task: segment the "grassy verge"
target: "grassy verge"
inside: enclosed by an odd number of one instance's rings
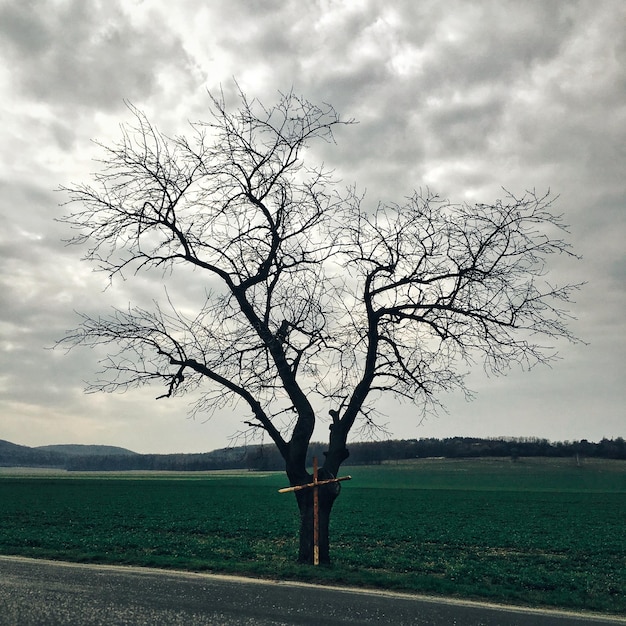
[[[334,564],[326,569],[296,566],[298,516],[293,497],[276,491],[286,483],[283,474],[222,474],[77,475],[0,474],[0,553],[88,562],[121,563],[375,587],[495,601],[620,613],[626,612],[626,514],[626,462],[585,462],[580,468],[570,460],[519,461],[484,459],[472,461],[427,460],[409,463],[345,469],[354,479],[344,487],[333,514],[331,536]]]

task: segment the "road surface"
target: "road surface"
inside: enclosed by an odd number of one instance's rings
[[[0,556],[0,625],[12,626],[167,625],[214,625],[219,626],[242,625],[266,626],[273,625],[321,625],[325,626],[382,624],[428,626],[569,626],[626,624],[626,619],[578,615],[553,611],[544,612],[397,594],[323,587],[305,584],[267,581],[143,568],[76,564]]]

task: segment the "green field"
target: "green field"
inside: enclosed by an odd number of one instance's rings
[[[52,474],[6,470],[0,473],[0,553],[78,561],[134,564],[366,586],[539,606],[552,606],[626,614],[626,461],[585,460],[580,466],[570,459],[526,459],[424,460],[405,463],[345,468],[343,474],[352,474],[334,508],[331,531],[332,567],[319,568],[296,566],[298,517],[293,495],[276,493],[286,482],[282,473],[104,474]]]

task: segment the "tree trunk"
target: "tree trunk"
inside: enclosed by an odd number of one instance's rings
[[[314,488],[308,488],[295,493],[300,513],[300,537],[298,563],[314,564]],[[332,507],[341,490],[341,483],[331,483],[317,488],[318,492],[318,513],[319,563],[329,565],[330,560],[329,523]],[[323,480],[335,477],[328,473],[321,470],[318,479]]]

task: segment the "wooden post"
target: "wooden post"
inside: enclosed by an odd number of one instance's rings
[[[314,507],[314,564],[315,566],[319,565],[319,486],[317,485],[318,481],[318,462],[317,457],[313,457],[313,467],[314,485],[313,489]]]
[[[320,486],[328,484],[352,479],[351,476],[342,477],[322,480],[318,480],[318,460],[315,456],[313,459],[313,483],[278,489],[279,493],[294,492],[309,488],[313,488],[313,514],[314,518],[313,523],[314,545],[314,565],[319,565],[319,495],[318,491]]]

